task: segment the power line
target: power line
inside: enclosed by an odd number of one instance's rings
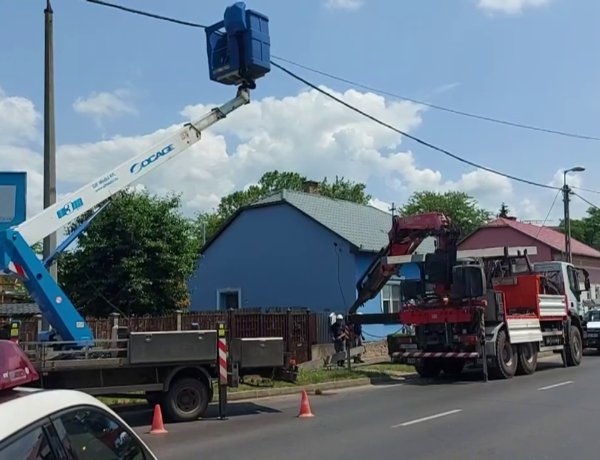
[[[471,161],[461,157],[447,150],[432,144],[405,132],[351,105],[303,78],[293,72],[272,61],[272,65],[278,68],[288,75],[328,97],[350,109],[375,122],[408,138],[420,144],[444,154],[458,161],[476,168],[520,182],[539,187],[549,189],[556,190],[557,187],[525,179],[505,173],[496,170]]]
[[[582,196],[576,193],[574,193],[572,194],[576,196],[579,198],[590,206],[596,209],[600,210],[600,207],[599,207],[593,203]]]
[[[600,194],[600,191],[586,188],[574,186],[570,186],[571,189],[575,189],[590,193],[599,194]]]
[[[550,213],[551,213],[556,202],[557,198],[561,191],[561,189],[558,189],[556,194],[549,209],[541,226],[540,226],[536,235],[536,239],[538,237],[542,229],[545,225],[549,217]]]
[[[400,130],[349,104],[318,87],[277,63],[271,60],[271,64],[289,75],[339,103],[383,126],[409,138],[416,142],[446,155],[465,164],[520,182],[547,189],[558,189],[556,187],[521,178],[475,163]],[[272,57],[313,72],[369,90],[433,108],[469,117],[516,127],[576,138],[591,140],[600,140],[600,138],[532,126],[456,110],[383,91],[309,67],[279,56],[272,55]],[[136,14],[187,26],[206,29],[206,25],[184,21],[131,8],[126,7],[101,0],[87,0],[88,2],[114,8]],[[579,188],[580,190],[600,194],[600,191]]]
[[[326,72],[316,69],[276,55],[272,55],[273,58],[312,72],[325,76],[329,78],[378,93],[429,107],[435,109],[458,115],[509,126],[513,127],[569,137],[587,140],[600,141],[600,137],[592,136],[569,132],[545,128],[501,119],[450,108],[443,106],[430,103],[400,95],[373,87]]]
[[[320,75],[377,93],[418,104],[457,115],[508,126],[572,138],[595,141],[600,141],[600,137],[546,128],[497,118],[455,109],[435,104],[404,96],[362,84],[358,82],[314,68],[280,56],[275,55],[271,55],[272,58],[276,59]],[[118,9],[128,12],[191,27],[206,29],[206,25],[176,19],[114,4],[101,0],[87,0],[88,2]]]
[[[88,2],[97,4],[121,10],[128,12],[161,20],[187,26],[205,29],[207,26],[201,24],[184,21],[177,19],[155,14],[111,3],[100,0],[87,0]]]

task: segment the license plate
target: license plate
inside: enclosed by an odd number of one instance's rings
[[[599,334],[597,333],[589,333],[588,332],[587,337],[598,337]]]
[[[415,364],[416,362],[416,358],[412,357],[410,357],[406,359],[406,363],[409,364]]]

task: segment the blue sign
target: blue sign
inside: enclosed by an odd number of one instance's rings
[[[60,219],[70,214],[77,209],[83,206],[83,202],[82,198],[78,198],[66,204],[61,208],[57,211],[57,217]]]
[[[4,230],[17,225],[26,220],[26,210],[27,176],[26,172],[0,172],[0,230]]]

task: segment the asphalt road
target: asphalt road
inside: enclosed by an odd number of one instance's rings
[[[229,405],[229,419],[225,421],[209,418],[192,423],[167,425],[169,433],[159,437],[146,434],[148,426],[136,427],[160,459],[227,459],[231,458],[256,459],[352,459],[369,460],[373,458],[448,459],[509,459],[513,460],[564,459],[600,459],[600,355],[591,354],[576,368],[563,368],[558,359],[544,360],[534,375],[516,377],[507,381],[481,382],[473,375],[457,380],[441,380],[426,382],[416,378],[410,378],[401,383],[385,384],[361,389],[343,390],[320,396],[310,395],[310,403],[315,417],[311,419],[297,419],[300,396],[271,398],[254,402],[236,402]],[[150,421],[151,414],[128,414],[128,422]]]

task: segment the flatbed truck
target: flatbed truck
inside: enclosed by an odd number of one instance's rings
[[[79,389],[95,395],[128,392],[143,392],[149,401],[162,404],[168,416],[175,421],[190,420],[202,415],[213,395],[213,382],[216,378],[223,385],[223,366],[227,367],[226,384],[236,385],[237,377],[244,369],[253,367],[264,368],[266,364],[284,368],[282,339],[255,339],[238,346],[240,359],[229,359],[218,346],[217,330],[131,332],[107,342],[95,339],[92,330],[47,269],[56,254],[42,261],[32,250],[32,245],[81,217],[90,215],[57,249],[61,252],[79,236],[117,193],[197,143],[204,131],[239,108],[250,103],[250,90],[256,87],[255,81],[270,72],[270,43],[268,18],[260,13],[246,9],[243,1],[226,8],[223,20],[205,29],[210,79],[216,82],[237,87],[236,97],[216,108],[195,122],[187,123],[173,134],[147,150],[97,178],[20,224],[0,230],[0,274],[17,277],[25,286],[52,328],[39,334],[39,342],[21,344],[41,376],[39,383],[45,388]],[[246,349],[258,343],[254,358]]]

